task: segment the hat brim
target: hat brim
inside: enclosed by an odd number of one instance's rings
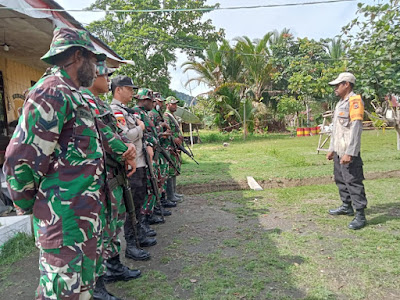
[[[107,74],[108,76],[112,76],[116,71],[118,69],[114,68],[107,68]]]
[[[92,53],[96,56],[97,61],[103,61],[107,58],[106,54],[93,50],[93,48],[84,46],[82,45],[70,44],[72,45],[68,45],[62,46],[57,48],[57,52],[55,53],[51,51],[51,49],[45,54],[41,57],[41,60],[49,64],[53,64],[53,61],[54,57],[62,53],[68,49],[75,46],[84,48]]]
[[[140,100],[152,100],[152,98],[146,96],[138,95],[137,94],[133,96],[135,99]]]
[[[122,85],[120,86],[132,87],[134,89],[139,89],[139,87],[134,85]]]
[[[343,80],[336,79],[328,83],[329,85],[334,86],[341,83],[342,81]]]

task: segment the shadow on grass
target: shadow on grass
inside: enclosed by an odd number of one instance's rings
[[[266,230],[259,224],[258,217],[269,213],[269,208],[260,205],[263,196],[251,197],[245,196],[242,190],[213,192],[216,183],[212,180],[205,183],[202,188],[185,196],[185,200],[172,210],[172,216],[168,217],[165,224],[156,227],[158,245],[149,249],[153,259],[138,266],[132,265],[132,260],[127,262],[129,267],[142,269],[143,274],[141,278],[124,283],[119,283],[110,287],[114,294],[124,298],[141,300],[152,299],[189,299],[194,300],[225,299],[309,299],[305,292],[296,287],[293,273],[305,260],[300,256],[282,254],[275,243],[282,231],[278,228]],[[231,164],[218,162],[204,167],[209,168],[214,167],[215,181],[223,176],[225,181],[234,184],[234,180],[229,177]],[[192,172],[189,177],[184,167],[182,176],[186,176],[185,181],[191,176],[198,177],[202,175],[195,172],[196,168],[191,168]],[[178,192],[186,191],[180,185],[183,179],[178,177]]]
[[[367,220],[369,225],[374,225],[383,224],[389,221],[394,220],[399,220],[400,218],[400,206],[398,202],[395,202],[391,203],[387,203],[375,205],[370,207],[366,210],[367,215],[367,219],[369,214],[380,214],[380,215]]]

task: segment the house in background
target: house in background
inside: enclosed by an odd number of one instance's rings
[[[42,10],[37,9],[63,9],[60,5],[51,0],[0,0],[0,118],[0,156],[4,151],[8,143],[10,133],[9,124],[18,119],[18,110],[22,107],[24,100],[24,92],[38,81],[49,65],[41,61],[40,57],[47,52],[52,39],[54,27],[70,27],[84,29],[83,25],[66,12]],[[95,37],[91,36],[92,41],[97,50],[107,54],[107,64],[112,67],[118,67],[121,62],[125,62],[122,58],[104,43]],[[0,165],[3,159],[0,157]]]

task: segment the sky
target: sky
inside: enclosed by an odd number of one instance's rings
[[[288,28],[297,37],[305,37],[317,39],[334,37],[341,33],[341,28],[347,24],[356,17],[357,6],[357,2],[361,2],[369,4],[384,2],[388,2],[388,0],[361,0],[349,2],[332,3],[287,7],[264,8],[233,10],[223,10],[210,12],[204,15],[206,19],[210,18],[217,29],[221,28],[225,28],[226,38],[230,41],[239,36],[247,36],[251,39],[262,38],[267,32],[275,30],[281,31],[284,28]],[[195,74],[188,74],[183,72],[180,66],[187,60],[185,56],[177,51],[178,60],[175,69],[170,66],[169,70],[172,77],[170,88],[176,90],[195,96],[208,90],[207,86],[201,85],[191,84],[191,88],[185,86],[186,80]],[[219,7],[246,6],[267,5],[289,3],[303,3],[329,0],[212,0],[208,0],[207,4],[221,3]],[[88,7],[95,0],[56,0],[60,5],[66,9],[78,9]],[[104,14],[100,13],[78,12],[71,12],[70,14],[79,21],[86,24],[94,20],[102,18]]]

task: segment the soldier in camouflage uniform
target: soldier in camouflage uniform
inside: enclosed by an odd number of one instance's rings
[[[167,108],[164,114],[164,118],[167,122],[172,132],[172,137],[167,143],[169,147],[172,159],[175,163],[179,172],[180,172],[181,164],[180,150],[176,148],[183,144],[183,137],[181,134],[178,123],[173,115],[177,108],[178,100],[172,96],[171,96],[166,99],[167,104]],[[169,177],[167,181],[167,189],[166,187],[167,195],[167,200],[174,202],[181,201],[184,196],[176,193],[176,176],[179,175],[174,169],[170,167],[169,172]]]
[[[124,166],[118,163],[112,150],[105,148],[106,152],[107,188],[107,223],[104,229],[103,238],[104,242],[102,259],[106,259],[106,270],[100,270],[94,293],[94,299],[106,299],[105,290],[103,282],[111,282],[120,280],[127,281],[136,278],[140,276],[140,270],[131,270],[120,262],[120,256],[121,244],[118,236],[124,224],[126,210],[123,198],[123,188],[124,180],[122,172],[124,172]],[[121,132],[117,126],[117,122],[113,115],[112,111],[108,104],[102,101],[98,96],[108,92],[109,88],[109,81],[108,76],[110,75],[107,67],[105,61],[97,62],[97,77],[93,85],[88,89],[82,91],[84,98],[89,102],[98,121],[109,131],[108,135],[117,140],[121,139],[121,142],[131,143],[124,135],[117,135]],[[107,135],[102,136],[103,139],[110,139]]]
[[[169,154],[168,143],[168,139],[170,139],[172,133],[169,127],[162,114],[165,99],[161,95],[160,93],[154,93],[153,104],[153,109],[149,113],[149,115],[156,127],[160,143],[160,147],[163,147]],[[171,215],[170,211],[163,209],[165,208],[176,207],[176,202],[168,201],[165,194],[166,190],[166,185],[168,177],[169,169],[169,164],[167,158],[160,152],[158,156],[159,158],[158,165],[159,167],[160,179],[159,183],[160,195],[162,207],[160,209],[157,205],[155,208],[155,213],[159,215]],[[162,212],[158,211],[162,208]]]
[[[160,180],[160,173],[156,171],[159,169],[158,164],[158,154],[156,150],[157,146],[159,142],[157,131],[155,125],[147,113],[152,110],[153,106],[153,98],[152,91],[143,87],[142,89],[139,89],[138,94],[134,96],[137,100],[137,104],[134,108],[135,113],[137,117],[143,121],[146,127],[144,132],[143,141],[146,145],[151,147],[153,156],[149,158],[152,160],[152,166],[148,166],[148,168],[153,167],[157,182]],[[147,169],[147,175],[148,179],[147,186],[147,198],[144,204],[143,209],[143,214],[147,217],[143,220],[144,226],[148,228],[148,225],[161,223],[165,222],[163,218],[157,217],[154,213],[154,208],[156,204],[156,196],[151,186],[149,169]]]
[[[99,129],[91,108],[79,91],[79,87],[90,87],[95,77],[95,63],[105,59],[105,55],[96,51],[86,31],[67,28],[56,28],[49,51],[42,57],[43,61],[53,65],[28,93],[18,125],[7,149],[4,167],[10,193],[15,205],[25,212],[33,211],[33,222],[36,244],[40,251],[39,265],[40,273],[40,282],[37,291],[36,299],[88,299],[92,297],[96,271],[102,250],[102,233],[105,222],[104,208],[107,204],[104,189],[105,174],[104,169],[104,152]],[[124,144],[118,149],[113,149],[118,161],[122,161],[125,153],[127,163],[135,167],[134,156]]]
[[[150,247],[157,243],[156,239],[151,237],[156,235],[156,232],[144,224],[145,217],[143,211],[143,207],[146,199],[147,191],[147,187],[146,164],[144,154],[142,139],[145,128],[145,124],[135,115],[135,111],[127,106],[132,100],[134,92],[137,87],[133,84],[132,79],[127,76],[118,76],[112,79],[111,87],[113,95],[113,99],[111,103],[111,107],[116,118],[118,126],[129,139],[135,144],[137,152],[137,171],[129,180],[134,201],[136,218],[140,222],[136,225],[138,242],[140,247]],[[125,237],[127,244],[125,255],[128,258],[135,260],[145,260],[150,259],[150,254],[144,250],[136,247],[136,239],[132,223],[127,220],[124,227]],[[152,147],[148,147],[151,152]]]

